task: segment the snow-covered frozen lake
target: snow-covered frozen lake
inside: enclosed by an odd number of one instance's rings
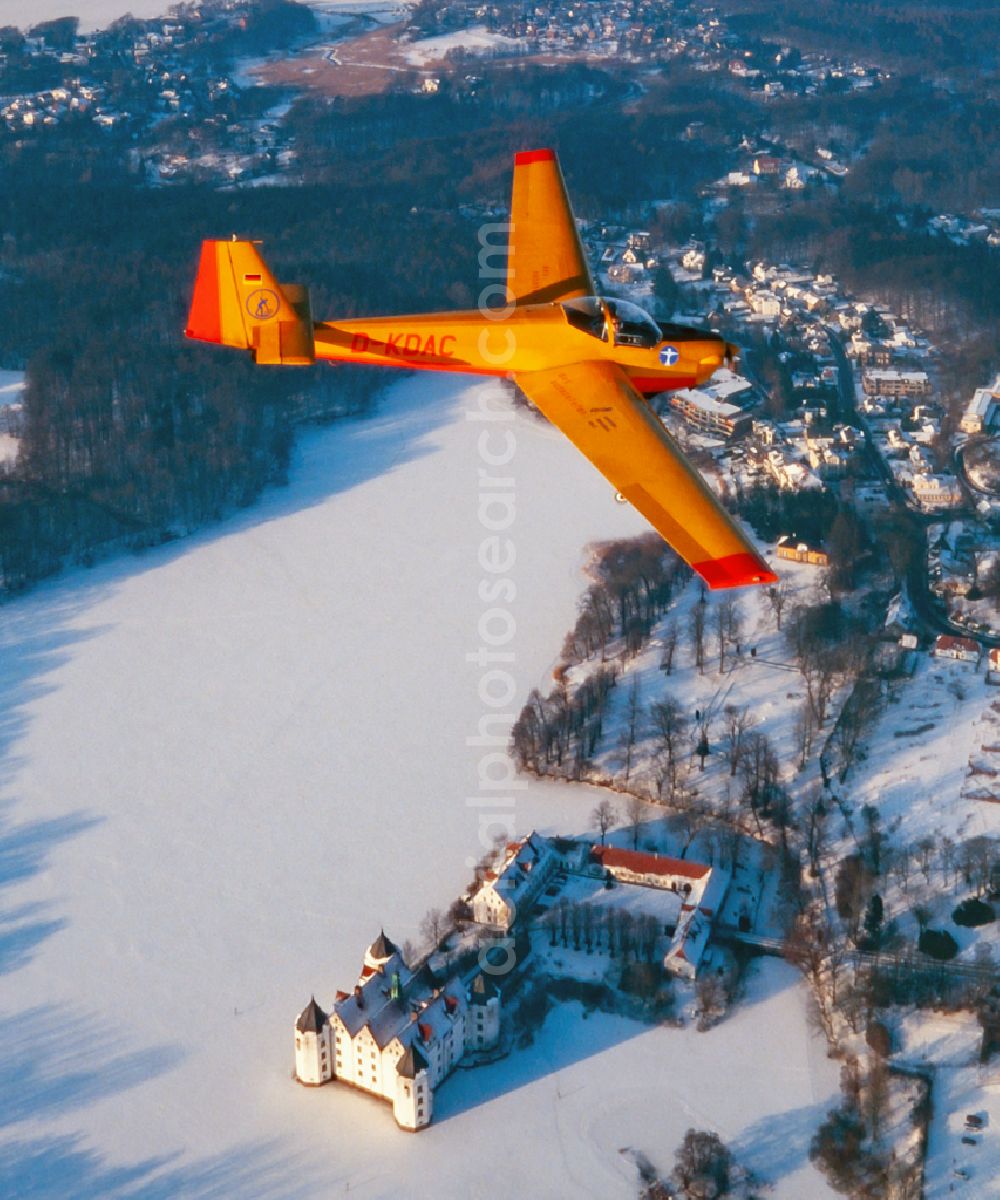
[[[487,748],[468,744],[485,713],[480,649],[507,628],[515,688],[509,711],[546,678],[574,612],[587,540],[639,532],[644,526],[558,433],[522,413],[510,421],[479,419],[499,402],[499,387],[420,376],[389,390],[376,416],[304,436],[287,486],[219,528],[155,552],[73,573],[0,610],[0,1196],[268,1198],[493,1196],[516,1166],[518,1196],[632,1197],[635,1176],[619,1149],[633,1145],[665,1168],[688,1125],[715,1127],[790,1200],[830,1195],[806,1159],[809,1136],[837,1093],[837,1071],[806,1027],[804,991],[785,964],[769,960],[751,980],[748,999],[713,1033],[649,1028],[564,1007],[551,1017],[532,1051],[449,1080],[436,1099],[437,1124],[414,1138],[397,1131],[387,1106],[344,1088],[302,1089],[290,1080],[293,1019],[314,990],[322,1003],[355,980],[364,948],[383,926],[396,941],[412,938],[427,907],[445,907],[467,881],[483,814],[509,814],[512,831],[585,829],[596,796],[585,787],[533,784],[495,791],[483,785],[503,770]],[[486,523],[504,525],[510,492],[517,505],[503,572],[494,573]],[[502,577],[513,581],[517,595],[479,592]]]
[[[172,0],[0,0],[0,25],[11,24],[25,28],[46,20],[67,16],[79,16],[81,32],[88,32],[107,26],[129,12],[139,20],[165,15]],[[341,11],[370,14],[380,20],[397,19],[395,15],[406,6],[406,0],[303,0],[321,12],[334,12]]]

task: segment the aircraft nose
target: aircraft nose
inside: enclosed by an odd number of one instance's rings
[[[730,346],[719,336],[709,336],[704,339],[698,361],[700,366],[716,368],[721,365],[724,359],[728,361]]]

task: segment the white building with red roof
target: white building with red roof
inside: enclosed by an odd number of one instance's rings
[[[506,930],[511,928],[521,913],[527,912],[541,893],[546,884],[551,881],[560,863],[560,858],[550,840],[532,831],[526,838],[507,844],[493,869],[486,872],[482,883],[471,902],[473,919],[478,923]]]
[[[960,636],[946,635],[939,635],[935,642],[933,653],[936,658],[945,658],[977,664],[980,660],[981,650],[979,644],[972,639]]]
[[[451,1073],[468,1051],[492,1049],[500,1037],[500,997],[492,981],[480,973],[466,986],[457,975],[439,988],[427,979],[424,971],[411,971],[399,950],[383,932],[367,950],[359,979],[351,992],[339,991],[329,1015],[312,999],[299,1016],[295,1024],[296,1076],[302,1084],[319,1085],[333,1080],[348,1083],[390,1102],[399,1127],[413,1131],[424,1127],[432,1121],[434,1089]]]
[[[624,849],[616,847],[595,845],[591,851],[591,860],[620,882],[669,890],[682,896],[681,913],[670,945],[664,958],[664,969],[688,979],[695,978],[716,917],[725,900],[730,882],[730,875],[720,867],[667,856]]]

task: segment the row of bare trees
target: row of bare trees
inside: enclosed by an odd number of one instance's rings
[[[730,595],[724,596],[709,609],[705,592],[694,607],[688,631],[693,661],[700,674],[704,674],[711,650],[708,641],[710,637],[719,675],[724,673],[728,655],[741,654],[742,616],[736,599]],[[678,638],[676,622],[672,622],[664,632],[661,668],[668,676],[673,671]]]
[[[676,591],[689,577],[689,571],[657,535],[650,533],[634,538],[601,543],[595,548],[589,570],[593,579],[582,598],[576,623],[565,639],[562,651],[562,670],[597,656],[604,662],[612,643],[620,639],[625,659],[635,656],[647,641],[655,623],[667,609]]]
[[[571,691],[563,679],[546,698],[538,690],[533,688],[511,731],[511,752],[518,769],[530,771],[538,775],[557,774],[579,779],[598,746],[611,692],[617,682],[617,670],[613,663],[599,668]]]
[[[593,579],[581,599],[577,621],[564,641],[561,663],[555,672],[556,686],[547,697],[533,689],[511,731],[511,752],[520,770],[579,778],[599,746],[610,697],[624,663],[640,652],[676,591],[688,577],[687,569],[657,535],[652,534],[599,544],[594,550],[590,570]],[[639,684],[633,680],[627,717],[628,731],[625,741],[626,781],[631,771],[632,754],[639,732]],[[574,666],[597,657],[601,665],[576,686],[570,687],[567,672]]]
[[[653,962],[656,956],[657,943],[663,931],[658,920],[650,914],[634,915],[624,908],[582,903],[571,903],[562,899],[545,913],[543,923],[549,932],[549,943],[553,948],[558,944],[579,951],[583,948],[588,954],[605,949],[611,959],[620,958],[625,961],[631,953],[637,961]]]

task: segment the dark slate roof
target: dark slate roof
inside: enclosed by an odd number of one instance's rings
[[[299,1016],[296,1023],[296,1029],[300,1032],[319,1033],[328,1020],[327,1015],[318,1004],[312,996],[310,1001]]]
[[[481,972],[473,980],[470,989],[470,1002],[475,1005],[484,1005],[492,998],[498,994],[498,989],[491,979]]]
[[[358,995],[354,993],[349,994],[335,1004],[335,1011],[351,1037],[355,1037],[365,1024],[373,1021],[376,1015],[391,999],[391,990],[389,982],[383,973],[374,973],[366,979],[360,988],[360,1004]],[[412,976],[397,955],[388,965],[391,970],[399,971],[402,989],[406,995]]]
[[[376,960],[386,959],[398,951],[398,948],[385,934],[383,929],[378,937],[372,944],[369,949],[369,953],[372,958]]]
[[[399,1076],[414,1080],[419,1072],[428,1068],[428,1062],[416,1046],[412,1044],[404,1053],[397,1063],[396,1069]]]

